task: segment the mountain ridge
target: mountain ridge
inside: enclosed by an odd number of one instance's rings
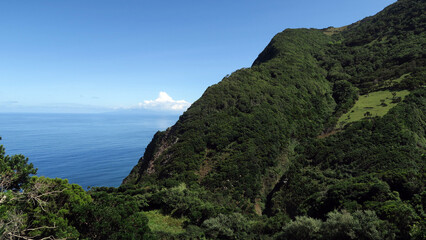
[[[156,133],[143,156],[122,184],[156,184],[166,187],[174,187],[183,182],[191,187],[202,188],[215,195],[227,196],[212,200],[218,204],[227,204],[246,212],[276,216],[283,212],[293,217],[307,212],[312,216],[323,218],[327,213],[337,208],[353,209],[335,202],[326,210],[314,209],[313,200],[318,192],[327,193],[330,189],[352,178],[362,181],[366,178],[394,189],[390,181],[396,181],[396,172],[406,172],[402,175],[416,179],[418,195],[425,187],[418,181],[424,178],[425,127],[424,116],[425,36],[425,2],[416,0],[400,0],[375,15],[341,28],[309,29],[287,29],[276,35],[256,59],[251,67],[238,70],[207,89],[202,96],[181,116],[176,124],[165,131]],[[315,178],[320,177],[317,184],[307,179],[303,188],[295,183],[293,179]],[[354,105],[361,96],[367,107],[356,110]],[[380,212],[379,207],[366,206],[363,200],[357,204],[364,209],[373,209]],[[354,121],[349,118],[351,114],[364,114],[364,119]],[[387,114],[382,117],[371,115],[376,109]],[[414,110],[403,121],[395,116],[407,115],[408,109]],[[359,150],[353,150],[340,143],[356,146]],[[383,97],[378,103],[369,95]],[[397,164],[386,163],[398,156]],[[333,160],[338,156],[342,157],[342,161]],[[393,126],[391,130],[386,130],[386,125]],[[393,96],[385,95],[385,91],[391,92]],[[410,93],[405,99],[405,90]],[[358,139],[352,142],[346,138]],[[362,138],[366,142],[356,142]],[[349,154],[341,152],[344,148]],[[363,173],[356,168],[365,169]],[[294,199],[288,198],[290,192]],[[321,155],[324,150],[329,153]]]

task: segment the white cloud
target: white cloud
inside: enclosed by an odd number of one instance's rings
[[[142,102],[138,103],[137,107],[142,109],[159,110],[185,111],[191,104],[190,103],[184,100],[175,100],[171,97],[165,92],[161,91],[159,94],[158,98],[154,100],[146,100]]]

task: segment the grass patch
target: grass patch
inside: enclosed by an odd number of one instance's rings
[[[411,73],[407,73],[402,75],[398,78],[393,80],[392,79],[392,83],[401,83],[401,81],[407,77],[408,75],[409,77]]]
[[[161,214],[159,210],[151,210],[153,211],[144,212],[145,216],[146,215],[149,220],[148,225],[150,229],[154,232],[160,232],[167,233],[173,235],[181,234],[185,231],[182,226],[184,222],[186,219],[185,218],[181,218],[177,219],[170,216]]]
[[[352,108],[346,113],[339,118],[337,125],[338,128],[341,128],[347,124],[353,122],[358,121],[364,118],[369,117],[374,117],[378,116],[380,117],[386,114],[392,107],[396,106],[399,101],[402,101],[409,92],[408,90],[398,91],[392,92],[387,90],[385,91],[379,91],[370,93],[365,95],[361,95],[358,100]]]
[[[402,83],[400,82],[406,78],[406,77],[410,76],[411,73],[407,73],[402,75],[398,78],[396,79],[387,80],[383,82],[383,87],[391,87],[397,84]]]
[[[333,28],[335,27],[330,27],[323,29],[323,33],[329,36],[336,34],[341,32],[347,28],[347,26],[342,26],[344,27]]]

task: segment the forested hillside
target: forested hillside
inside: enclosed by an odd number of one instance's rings
[[[119,188],[95,188],[86,193],[68,183],[41,178],[21,179],[22,187],[6,188],[1,186],[4,201],[10,198],[8,207],[0,207],[0,223],[6,223],[11,217],[30,211],[23,219],[22,229],[39,229],[20,233],[41,237],[47,236],[96,239],[137,239],[142,238],[175,239],[426,239],[425,207],[426,121],[426,80],[425,48],[426,2],[421,0],[400,0],[375,15],[345,27],[320,29],[288,29],[276,35],[250,67],[236,71],[209,88],[179,119],[177,123],[163,132],[157,132],[139,162]],[[37,217],[35,210],[46,214],[46,209],[37,208],[37,198],[31,206],[14,204],[18,196],[31,199],[31,187],[46,181],[62,189],[74,189],[63,193],[70,199],[55,203],[51,209],[63,209],[60,224],[46,218]],[[0,232],[5,237],[11,227],[4,225]]]

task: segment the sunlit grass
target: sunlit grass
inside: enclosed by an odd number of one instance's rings
[[[343,115],[339,118],[337,126],[340,128],[349,123],[352,122],[358,121],[366,117],[370,117],[383,116],[393,107],[398,104],[393,100],[396,99],[401,98],[401,102],[410,91],[406,90],[393,92],[387,90],[385,91],[380,91],[374,92],[364,95],[360,95],[358,100],[355,104],[347,113]]]
[[[154,232],[159,232],[168,233],[174,235],[176,235],[184,232],[185,231],[182,226],[184,221],[187,219],[183,218],[174,218],[170,216],[161,214],[159,210],[154,210],[146,212],[145,213],[149,220],[148,225],[150,229]]]

